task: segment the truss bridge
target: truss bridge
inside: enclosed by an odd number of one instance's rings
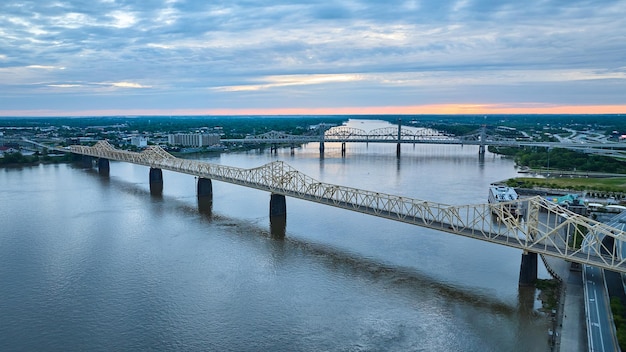
[[[320,153],[324,154],[324,143],[341,143],[342,156],[346,151],[346,143],[397,143],[397,155],[400,156],[400,144],[437,144],[460,145],[472,145],[479,146],[479,154],[484,154],[488,145],[499,147],[515,147],[530,146],[546,148],[562,148],[609,156],[616,158],[626,158],[626,143],[610,142],[587,142],[583,143],[565,142],[541,142],[525,141],[489,135],[484,126],[470,134],[462,136],[454,136],[429,128],[417,128],[411,129],[403,127],[400,124],[396,127],[379,128],[368,131],[358,128],[343,126],[337,126],[324,130],[320,129],[318,134],[291,135],[282,132],[272,131],[258,135],[254,135],[241,139],[222,139],[221,143],[266,144],[272,145],[272,149],[276,150],[276,145],[295,145],[309,143],[320,143]]]
[[[569,211],[540,197],[535,197],[494,204],[453,205],[320,182],[300,172],[280,160],[256,168],[246,169],[174,157],[157,146],[151,146],[140,153],[115,149],[107,141],[101,141],[93,146],[71,146],[71,152],[98,159],[99,168],[109,170],[109,160],[123,161],[146,166],[151,168],[150,182],[162,182],[162,176],[153,178],[153,171],[168,170],[197,176],[201,180],[208,181],[215,180],[271,192],[270,215],[286,215],[285,196],[296,198],[440,231],[523,250],[522,272],[526,255],[535,255],[535,279],[537,254],[553,256],[577,263],[586,264],[626,274],[626,259],[621,256],[625,232]],[[582,238],[589,245],[582,249]],[[198,182],[198,193],[205,192],[200,190],[201,182]],[[212,185],[209,192],[212,198]]]

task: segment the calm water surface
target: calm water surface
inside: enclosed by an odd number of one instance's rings
[[[518,291],[520,251],[322,205],[289,198],[285,240],[273,239],[269,231],[269,193],[213,181],[214,202],[211,214],[198,211],[194,177],[165,171],[163,197],[150,196],[147,167],[112,161],[110,177],[100,177],[96,170],[83,169],[78,165],[45,165],[34,167],[0,169],[0,351],[134,351],[139,350],[234,351],[547,351],[547,319],[533,311],[533,293]],[[489,183],[516,175],[513,163],[488,153],[483,161],[478,160],[477,147],[404,145],[401,159],[395,157],[395,145],[348,144],[347,156],[341,158],[340,145],[328,143],[322,160],[315,143],[295,150],[281,149],[275,156],[266,151],[202,156],[206,162],[249,168],[279,159],[320,181],[451,204],[485,203]],[[353,126],[371,130],[385,124],[351,120]]]

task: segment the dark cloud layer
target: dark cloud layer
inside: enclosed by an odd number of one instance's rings
[[[73,110],[74,96],[81,96],[81,108],[104,109],[118,98],[121,103],[134,96],[136,109],[287,107],[409,105],[470,102],[486,104],[508,103],[595,104],[623,105],[626,94],[626,2],[615,0],[592,1],[500,1],[484,0],[428,1],[247,1],[151,0],[147,1],[73,0],[48,1],[0,2],[0,105],[6,110],[49,109]]]

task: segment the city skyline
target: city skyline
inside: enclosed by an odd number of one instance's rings
[[[295,1],[209,3],[169,0],[139,3],[105,0],[86,3],[78,0],[62,0],[50,4],[27,0],[0,4],[0,116],[190,115],[421,114],[626,113],[626,1],[532,1],[524,3],[470,0],[434,2],[406,1],[376,2],[357,1],[300,3]]]

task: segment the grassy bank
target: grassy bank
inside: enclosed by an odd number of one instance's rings
[[[614,177],[592,178],[542,178],[518,177],[507,180],[506,184],[511,187],[532,188],[544,188],[559,189],[577,191],[593,191],[615,193],[626,193],[626,177]]]

